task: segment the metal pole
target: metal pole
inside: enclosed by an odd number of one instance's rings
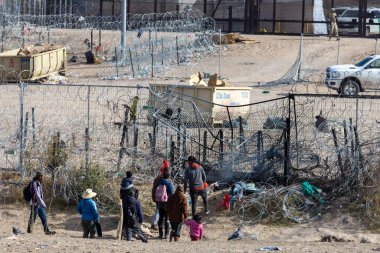
[[[375,55],[377,55],[377,50],[378,38],[376,38],[375,41]]]
[[[219,79],[221,76],[221,29],[219,29],[219,63],[218,67],[219,65],[218,74]]]
[[[273,0],[273,7],[272,22],[272,33],[275,33],[276,32],[275,27],[276,29],[276,0]]]
[[[339,61],[340,49],[340,40],[338,40],[338,44],[337,55],[337,65],[339,65]]]
[[[24,128],[23,130],[24,126],[24,84],[22,81],[20,84],[20,117],[19,136],[19,147],[20,151],[19,158],[19,171],[22,176],[24,173]]]
[[[301,29],[301,33],[303,34],[305,30],[305,0],[303,0],[302,3],[302,20]]]
[[[127,14],[126,12],[127,8],[127,0],[120,0],[122,1],[121,12],[122,21],[121,30],[121,61],[124,67],[125,63],[125,57],[126,39],[126,32]]]
[[[87,127],[89,130],[90,124],[90,86],[86,86],[88,87],[87,94]]]

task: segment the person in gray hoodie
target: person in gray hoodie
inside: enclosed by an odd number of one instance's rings
[[[185,193],[189,184],[190,193],[192,208],[192,215],[194,216],[196,213],[198,198],[198,196],[201,196],[203,200],[205,214],[208,215],[209,213],[208,207],[207,192],[207,188],[206,175],[204,170],[202,166],[198,164],[195,157],[189,155],[188,160],[188,166],[185,171],[184,180],[184,191]]]
[[[32,197],[30,201],[30,206],[31,210],[30,217],[28,224],[27,232],[32,234],[33,226],[33,225],[36,219],[37,215],[40,217],[42,225],[43,225],[44,231],[46,235],[51,235],[55,234],[55,232],[49,230],[47,223],[46,210],[45,212],[46,205],[43,199],[43,188],[42,190],[43,175],[41,172],[37,172],[30,186],[31,188]]]

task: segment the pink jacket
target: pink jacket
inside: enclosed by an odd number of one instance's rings
[[[200,224],[193,220],[188,219],[184,221],[185,225],[190,226],[190,235],[191,237],[202,238],[204,234],[204,229],[202,224]]]

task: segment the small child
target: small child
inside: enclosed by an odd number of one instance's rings
[[[195,213],[192,220],[188,219],[184,221],[185,225],[190,226],[190,233],[191,241],[197,241],[202,239],[204,235],[204,230],[203,226],[201,222],[202,218],[200,215],[196,214]]]

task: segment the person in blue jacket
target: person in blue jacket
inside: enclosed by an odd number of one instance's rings
[[[94,200],[91,199],[97,195],[97,194],[90,189],[86,189],[86,190],[82,195],[82,199],[79,204],[77,208],[78,212],[82,215],[81,221],[83,229],[83,238],[88,238],[90,234],[90,238],[94,238],[95,236],[96,230],[96,226],[95,222],[99,222],[99,216],[96,204]]]

